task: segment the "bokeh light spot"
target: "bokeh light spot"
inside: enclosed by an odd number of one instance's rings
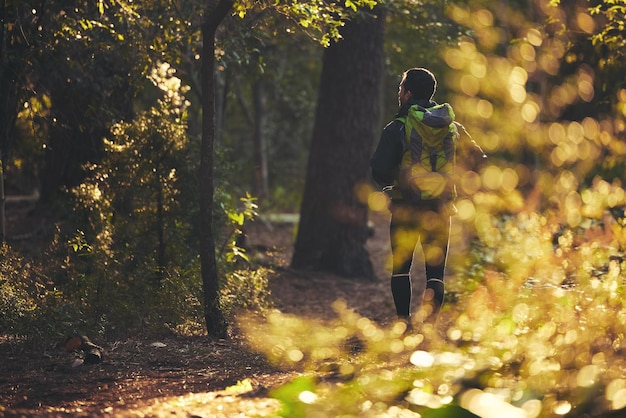
[[[482,10],[477,11],[474,15],[476,19],[479,24],[485,27],[489,27],[493,26],[494,18],[493,20],[493,15],[490,11],[486,9],[482,9]]]
[[[539,113],[539,107],[536,103],[532,102],[526,102],[522,107],[521,113],[522,117],[526,122],[531,123],[535,121]]]
[[[461,89],[465,95],[472,96],[472,97],[478,94],[480,87],[478,79],[476,77],[468,75],[463,75],[460,82],[461,84]]]
[[[465,59],[463,54],[459,50],[455,49],[448,49],[445,55],[445,59],[447,64],[453,69],[459,70],[463,68],[465,64]]]
[[[571,410],[572,409],[572,405],[567,401],[560,401],[555,404],[553,408],[554,413],[558,415],[564,415],[568,414]]]
[[[527,39],[529,43],[536,47],[541,46],[543,42],[543,38],[539,30],[535,29],[536,28],[532,28],[530,29],[529,29],[526,35],[526,39]]]
[[[502,176],[501,187],[503,191],[508,192],[512,192],[517,186],[519,179],[518,175],[516,171],[510,168],[503,169]]]
[[[475,61],[471,63],[470,67],[470,71],[473,76],[479,79],[484,78],[486,75],[487,71],[487,67],[485,62]]]
[[[306,404],[310,404],[314,403],[317,399],[317,395],[314,393],[310,391],[303,391],[298,395],[298,399],[302,402]]]
[[[580,11],[577,15],[576,21],[580,29],[587,33],[592,34],[595,28],[595,23],[593,19],[589,14],[581,12]]]
[[[291,349],[287,354],[288,357],[290,361],[294,362],[298,362],[302,360],[304,358],[304,354],[300,350],[296,349]]]
[[[581,98],[582,99],[587,102],[593,101],[592,100],[594,96],[594,87],[591,81],[589,80],[580,80],[578,83],[578,93]]]
[[[590,387],[594,385],[600,372],[600,368],[596,365],[590,364],[581,368],[577,375],[576,382],[578,386],[583,387]]]
[[[412,353],[410,358],[410,362],[414,365],[421,368],[427,368],[431,367],[434,363],[434,356],[426,351],[419,350]]]
[[[522,405],[522,409],[526,412],[526,418],[535,418],[539,416],[541,412],[542,408],[542,404],[540,400],[536,399],[531,399],[527,401]]]
[[[472,171],[468,171],[463,173],[460,180],[460,186],[463,193],[471,196],[479,190],[482,184],[481,178],[476,172]]]
[[[489,189],[493,190],[497,190],[500,186],[502,182],[502,174],[499,167],[493,165],[488,166],[482,176],[483,178],[482,183]]]
[[[460,405],[474,414],[482,418],[527,418],[526,411],[516,407],[506,402],[497,396],[491,393],[484,392],[478,389],[470,389],[462,394],[460,398]]]
[[[528,79],[528,76],[527,71],[520,67],[514,67],[511,72],[510,74],[509,81],[510,83],[516,85],[521,86],[525,85]]]
[[[387,210],[389,202],[388,196],[383,192],[374,192],[369,194],[368,201],[368,205],[371,210],[377,212],[381,212]]]
[[[456,204],[457,210],[457,214],[462,221],[468,221],[474,218],[476,211],[474,204],[470,200],[466,199],[460,199]]]
[[[617,410],[621,409],[626,408],[626,388],[622,388],[616,392],[614,397],[612,400],[612,409]]]
[[[536,57],[536,53],[534,48],[532,45],[528,44],[522,44],[519,49],[521,55],[524,60],[529,61],[535,61]]]
[[[510,86],[510,95],[512,100],[517,103],[522,103],[525,101],[526,97],[526,90],[524,86],[515,84]]]
[[[486,119],[490,118],[493,114],[493,105],[489,101],[482,99],[478,102],[476,109],[477,112],[479,116],[485,119]]]

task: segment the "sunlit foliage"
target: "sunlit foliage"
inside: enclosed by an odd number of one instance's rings
[[[111,128],[111,137],[105,141],[108,156],[99,164],[90,166],[90,178],[74,190],[80,241],[73,240],[66,261],[67,281],[87,281],[76,286],[80,292],[84,292],[92,318],[99,318],[107,330],[114,329],[121,319],[134,313],[140,315],[139,320],[146,324],[173,321],[199,309],[199,289],[193,278],[194,253],[186,240],[191,228],[186,211],[180,178],[188,173],[186,122],[186,110],[189,105],[184,96],[185,88],[169,66],[164,63],[152,71],[150,79],[163,94],[157,105],[128,122],[119,122]],[[94,263],[103,268],[93,270]],[[180,298],[180,304],[171,302]]]
[[[473,204],[480,206],[479,200],[490,203],[489,213],[496,202],[493,197],[483,200],[481,190],[499,194],[500,208],[517,211],[523,208],[544,209],[546,202],[574,209],[562,214],[568,223],[575,226],[583,219],[577,213],[582,189],[590,186],[594,176],[613,167],[623,165],[624,157],[622,142],[615,138],[621,134],[623,122],[608,115],[597,114],[593,107],[580,106],[602,95],[595,81],[596,71],[584,63],[579,63],[577,70],[560,78],[561,67],[571,62],[568,53],[569,44],[562,31],[552,32],[547,25],[524,23],[514,12],[509,15],[484,8],[473,10],[468,7],[454,7],[451,13],[458,20],[472,29],[474,35],[461,41],[458,47],[446,50],[445,59],[452,70],[447,80],[458,93],[450,99],[467,129],[492,157],[479,175],[465,172],[461,189],[467,196],[479,191],[478,199],[474,195]],[[548,18],[563,12],[546,3],[538,2],[534,12]],[[588,111],[572,121],[565,118],[572,106]],[[619,186],[619,176],[605,179]],[[604,203],[612,207],[620,204],[613,199]],[[506,38],[501,26],[514,34]],[[506,49],[500,53],[500,47],[507,39]],[[459,203],[467,207],[465,200]]]
[[[319,41],[322,45],[327,46],[332,42],[341,39],[340,28],[345,24],[345,20],[350,18],[352,13],[358,12],[359,8],[371,9],[377,4],[377,0],[347,0],[343,2],[305,1],[283,2],[278,1],[266,3],[247,0],[241,0],[235,3],[235,14],[242,18],[255,9],[255,3],[260,3],[260,8],[272,9],[293,23],[291,27],[286,28],[286,33],[293,33],[298,30],[304,30],[310,37]]]
[[[43,265],[39,260],[28,260],[5,244],[0,247],[0,332],[6,339],[28,339],[42,341],[49,338],[63,338],[74,329],[80,329],[85,323],[83,305],[78,301],[68,299],[59,285],[54,283],[47,274],[49,265]]]
[[[623,408],[624,370],[623,350],[626,327],[626,307],[623,302],[622,255],[613,248],[613,234],[599,225],[555,234],[548,218],[538,214],[521,214],[504,220],[496,227],[501,236],[497,247],[477,246],[467,264],[480,267],[469,276],[470,268],[449,279],[448,291],[455,294],[457,303],[447,303],[437,328],[427,326],[406,334],[404,323],[383,326],[354,312],[341,301],[334,303],[337,319],[326,324],[275,313],[263,323],[255,323],[247,317],[244,322],[254,347],[262,350],[279,365],[301,368],[304,375],[273,394],[284,403],[283,416],[449,416],[463,416],[459,406],[483,417],[602,416],[603,412]]]
[[[585,53],[574,40],[582,39],[591,44],[594,28],[589,11],[582,7],[573,12],[557,2],[538,1],[528,10],[480,2],[451,6],[451,17],[469,30],[456,47],[446,49],[442,56],[450,69],[442,79],[453,93],[448,98],[466,129],[490,156],[485,163],[459,158],[464,163],[458,179],[459,196],[453,239],[467,246],[449,267],[447,302],[436,326],[418,324],[415,331],[406,332],[404,323],[379,324],[356,313],[342,301],[335,302],[336,319],[323,324],[274,312],[263,321],[245,320],[252,344],[279,365],[301,369],[303,375],[272,393],[282,402],[281,416],[354,416],[389,417],[393,416],[568,417],[605,416],[622,412],[626,405],[624,346],[626,320],[624,265],[625,192],[621,181],[625,159],[623,143],[624,119],[621,111],[624,100],[621,88],[606,88],[612,73],[584,62]],[[372,210],[385,211],[386,196],[375,192],[366,199]]]
[[[36,287],[36,284],[31,281],[27,274],[23,274],[24,261],[6,245],[0,246],[0,315],[3,319],[0,322],[0,332],[4,335],[15,335],[24,334],[34,331],[29,325],[32,324],[37,306],[37,302],[33,296],[32,287]],[[32,288],[27,290],[27,286]]]

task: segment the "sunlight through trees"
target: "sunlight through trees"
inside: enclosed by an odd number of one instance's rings
[[[322,73],[333,83],[319,87],[321,48],[342,39],[341,30],[361,22],[353,12],[378,4],[371,0],[332,2],[159,2],[98,0],[69,7],[63,2],[46,2],[38,9],[13,1],[1,2],[0,61],[0,155],[11,193],[41,186],[44,204],[15,210],[29,229],[25,235],[13,228],[8,245],[0,246],[0,337],[38,341],[56,339],[70,328],[88,328],[101,337],[159,333],[206,335],[205,319],[210,336],[226,337],[228,317],[249,346],[280,369],[291,370],[298,376],[268,392],[281,403],[276,415],[286,417],[479,417],[483,418],[614,417],[626,415],[626,185],[625,1],[535,0],[448,2],[445,22],[438,4],[412,0],[384,4],[387,14],[370,14],[376,26],[357,28],[374,37],[358,58],[377,67],[365,71],[375,81],[350,75],[364,68],[342,48]],[[445,302],[437,324],[421,323],[429,307],[415,306],[413,327],[389,317],[368,318],[340,297],[326,308],[334,313],[326,320],[284,313],[270,306],[270,280],[288,267],[271,265],[260,248],[246,247],[246,226],[259,215],[274,210],[297,212],[302,196],[309,139],[316,102],[323,92],[319,138],[329,141],[311,166],[328,176],[314,177],[302,213],[330,199],[331,215],[358,222],[358,256],[336,260],[339,238],[350,235],[310,214],[298,227],[317,239],[337,271],[361,278],[372,275],[363,243],[369,239],[366,215],[387,217],[389,198],[364,178],[371,128],[380,125],[378,94],[406,62],[438,68],[441,99],[453,105],[462,126],[456,175],[457,192]],[[250,193],[254,129],[271,142],[268,200],[260,202]],[[254,125],[245,105],[264,73],[267,91],[255,110],[270,117]],[[337,166],[347,167],[354,176],[332,195]],[[204,42],[201,32],[204,5],[223,5],[215,20],[206,20]],[[305,246],[303,267],[323,269],[310,248]],[[473,139],[489,157],[479,162],[466,152]],[[300,38],[276,40],[299,30],[320,44],[303,46]],[[328,132],[350,139],[343,128],[357,135],[338,152],[339,142]],[[38,241],[25,255],[12,247],[34,238]],[[362,117],[349,106],[370,98]],[[252,384],[245,379],[230,390],[252,391]],[[350,204],[360,208],[356,215],[345,209]],[[336,94],[346,101],[338,112]]]
[[[402,323],[382,327],[361,316],[340,301],[335,304],[337,323],[316,323],[277,314],[269,316],[267,321],[246,328],[253,341],[278,364],[294,364],[319,377],[306,381],[306,393],[315,393],[307,401],[276,393],[287,409],[296,408],[305,416],[467,416],[460,408],[482,417],[603,416],[624,408],[624,334],[626,330],[626,307],[623,303],[624,222],[626,202],[622,183],[624,164],[624,90],[622,78],[611,79],[611,59],[603,58],[595,68],[585,57],[594,56],[594,50],[572,45],[576,41],[600,44],[598,9],[584,9],[584,2],[574,11],[554,2],[536,2],[529,11],[452,5],[449,13],[472,33],[442,55],[451,70],[444,81],[454,92],[448,99],[455,107],[464,126],[489,155],[488,163],[475,172],[470,161],[458,176],[459,200],[455,241],[471,242],[460,265],[450,266],[450,299],[436,328],[426,325],[407,335]],[[370,210],[385,213],[388,203],[386,195],[371,190],[366,199]],[[611,19],[614,26],[616,9],[606,3]],[[289,387],[296,392],[303,381],[293,381]]]

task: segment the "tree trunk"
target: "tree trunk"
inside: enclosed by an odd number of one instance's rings
[[[268,176],[267,149],[265,131],[265,127],[267,116],[266,107],[267,101],[265,87],[265,80],[260,76],[255,82],[253,86],[254,118],[254,132],[253,136],[254,148],[254,172],[253,177],[255,194],[261,199],[265,198],[269,195]]]
[[[374,277],[373,268],[365,247],[368,236],[367,224],[368,214],[367,204],[356,195],[355,191],[358,185],[368,180],[368,163],[373,145],[378,134],[376,130],[379,118],[383,61],[384,20],[381,10],[377,9],[378,13],[348,22],[342,34],[344,39],[325,50],[313,137],[308,162],[305,188],[301,210],[299,227],[291,267],[327,271],[347,277],[370,279]]]
[[[9,122],[4,120],[7,118],[0,117],[0,245],[6,243],[6,221],[5,204],[4,177],[4,154],[5,145],[8,141],[7,135],[8,137],[9,127],[4,125]],[[3,77],[0,73],[0,79]]]
[[[8,137],[11,130],[12,123],[9,115],[15,114],[8,104],[11,103],[9,95],[9,87],[12,83],[12,77],[8,77],[7,70],[8,64],[5,58],[4,46],[6,14],[6,0],[0,0],[0,244],[4,243],[6,239],[6,224],[5,205],[4,182],[4,160],[8,143]]]
[[[3,163],[4,165],[3,154],[0,149],[0,246],[6,242],[6,222],[5,203],[4,180],[4,172]]]
[[[206,17],[202,27],[203,44],[202,49],[202,127],[201,158],[199,171],[200,197],[200,254],[204,299],[204,309],[205,319],[208,335],[220,338],[227,338],[227,324],[219,303],[219,293],[218,276],[215,249],[215,238],[213,232],[214,163],[215,121],[215,81],[214,77],[215,63],[215,36],[217,28],[232,8],[234,0],[222,0],[218,2],[207,0],[206,7]]]
[[[166,255],[165,232],[165,219],[164,196],[164,185],[160,175],[157,171],[158,176],[157,191],[157,218],[156,222],[157,224],[156,228],[157,238],[157,270],[155,277],[156,284],[160,286],[162,283],[167,266],[166,265]]]

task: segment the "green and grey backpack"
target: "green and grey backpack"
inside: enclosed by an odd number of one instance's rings
[[[411,201],[432,200],[432,199],[453,200],[456,196],[453,175],[456,159],[456,147],[459,136],[452,107],[447,103],[427,108],[416,105],[409,107],[407,116],[396,118],[404,123],[405,149],[399,170],[398,187],[402,193],[404,199]]]

